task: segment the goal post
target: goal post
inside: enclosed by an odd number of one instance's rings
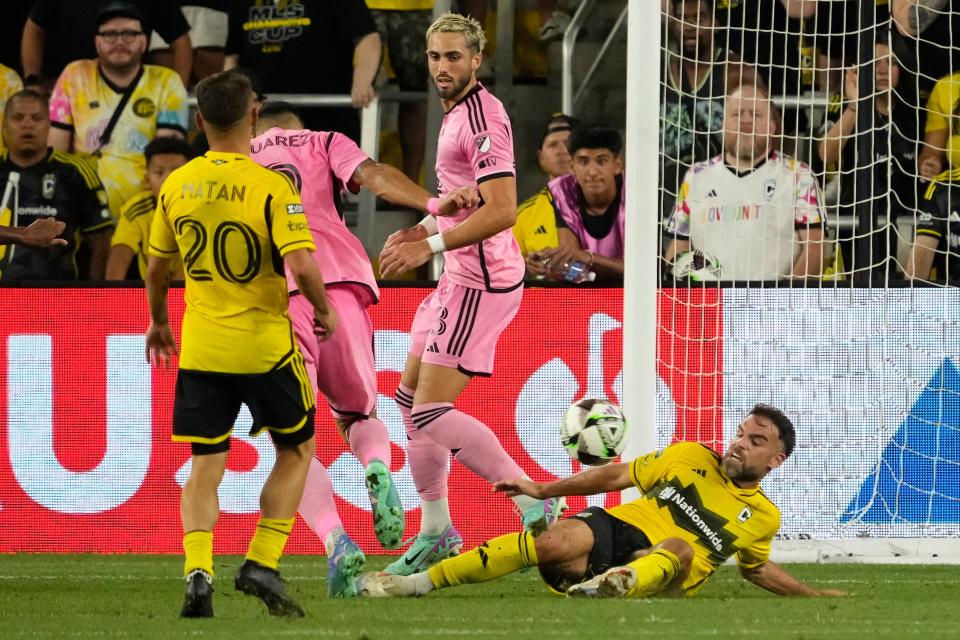
[[[786,463],[763,481],[764,490],[783,512],[776,559],[797,561],[960,562],[960,213],[960,186],[953,188],[949,172],[934,178],[920,163],[932,152],[923,139],[943,124],[939,168],[951,170],[950,158],[960,159],[960,77],[953,61],[960,56],[949,35],[960,21],[948,5],[936,17],[945,22],[913,37],[899,32],[885,3],[831,1],[791,3],[700,0],[715,13],[709,22],[687,6],[681,15],[662,16],[660,2],[631,0],[628,23],[626,166],[627,208],[624,308],[623,404],[631,431],[624,459],[676,441],[694,439],[721,452],[754,403],[768,403],[784,410],[797,426],[797,447]],[[728,127],[742,132],[743,115],[725,125],[724,112],[732,76],[773,101],[779,130],[773,141],[777,169],[727,167]],[[763,271],[785,263],[791,271],[822,219],[823,235],[812,276],[799,280]],[[676,276],[658,260],[678,238],[708,255],[690,258],[695,277]],[[926,228],[934,270],[910,273],[915,243]],[[713,49],[704,57],[692,42],[691,20],[711,32]],[[729,224],[787,215],[786,233],[772,225]],[[744,62],[734,75],[725,71],[732,51]],[[691,73],[690,60],[725,76]],[[673,213],[678,199],[687,210],[681,223]],[[710,225],[724,221],[724,235],[711,235]],[[667,11],[695,1],[662,3]]]

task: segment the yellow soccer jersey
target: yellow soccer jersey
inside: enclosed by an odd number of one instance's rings
[[[156,199],[150,191],[145,191],[136,195],[124,204],[111,241],[112,246],[121,245],[129,247],[136,255],[140,277],[145,280],[149,255],[149,238],[151,226],[156,206]],[[175,274],[179,273],[181,261],[179,255],[171,262],[170,273]]]
[[[556,214],[549,189],[545,187],[525,201],[518,207],[517,218],[513,231],[522,253],[525,257],[532,253],[559,246],[558,234],[556,222]]]
[[[116,219],[124,203],[145,188],[146,163],[143,154],[144,147],[163,129],[186,132],[188,116],[187,94],[180,78],[174,71],[161,66],[143,65],[140,75],[135,79],[133,92],[111,134],[109,143],[101,149],[100,138],[124,93],[101,74],[96,60],[77,60],[66,67],[57,82],[50,100],[51,126],[73,132],[73,151],[86,154],[99,153],[98,172],[105,187],[111,212]]]
[[[286,176],[258,165],[247,156],[210,151],[172,172],[163,185],[150,233],[150,253],[164,258],[180,253],[184,263],[186,312],[183,319],[180,369],[237,374],[256,374],[268,372],[285,363],[297,350],[287,309],[288,299],[282,257],[294,249],[315,249],[297,189]]]
[[[23,89],[23,85],[21,79],[15,71],[4,65],[0,64],[0,121],[2,121],[5,109],[5,104],[13,94]],[[6,148],[1,134],[0,137],[0,153],[4,152]]]
[[[689,543],[694,551],[694,558],[689,576],[682,585],[684,592],[691,593],[729,557],[735,553],[738,565],[744,568],[753,568],[766,562],[769,558],[771,542],[780,525],[780,510],[765,496],[760,488],[742,489],[735,485],[722,470],[720,456],[710,449],[697,443],[677,443],[662,450],[636,459],[630,463],[631,480],[643,495],[640,499],[608,509],[610,514],[640,529],[654,545],[667,538],[678,537]]]

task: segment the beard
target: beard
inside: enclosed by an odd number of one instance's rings
[[[721,460],[722,469],[731,480],[745,482],[754,482],[761,479],[762,474],[752,469],[747,469],[742,462],[738,462],[726,457]]]
[[[449,88],[443,89],[437,85],[435,78],[434,80],[434,85],[437,93],[440,98],[446,100],[450,100],[458,96],[470,82],[472,74],[469,74],[459,78],[451,76],[451,83]]]
[[[756,165],[769,154],[769,139],[764,136],[759,136],[755,134],[742,135],[733,135],[731,139],[727,141],[726,148],[733,150],[733,154],[741,161],[750,163]]]
[[[124,57],[123,61],[113,61],[107,56],[100,57],[100,66],[115,74],[122,75],[129,73],[139,67],[141,63],[141,56],[134,54],[130,54],[129,57]]]

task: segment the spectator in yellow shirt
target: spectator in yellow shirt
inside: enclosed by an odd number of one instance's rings
[[[546,277],[548,270],[543,261],[542,251],[559,246],[558,234],[552,198],[548,189],[546,186],[518,206],[517,221],[512,229],[526,261],[528,278],[539,279]],[[537,156],[541,170],[546,174],[549,181],[572,172],[572,164],[567,145],[572,130],[577,124],[575,119],[560,113],[554,113],[548,121],[542,134]]]
[[[144,153],[147,168],[146,177],[149,188],[129,199],[123,206],[112,240],[106,271],[106,280],[125,280],[133,260],[137,260],[140,279],[145,279],[149,260],[149,234],[160,190],[167,177],[176,169],[182,166],[194,157],[192,148],[185,140],[169,137],[161,137],[153,140],[146,147]],[[171,274],[182,279],[180,259],[171,261]]]
[[[21,80],[17,73],[12,69],[4,65],[0,64],[0,120],[2,120],[6,102],[15,94],[24,88]],[[1,135],[0,136],[0,153],[7,149]]]
[[[927,119],[925,129],[924,147],[918,159],[919,175],[923,181],[930,181],[947,168],[944,162],[952,169],[960,168],[960,131],[956,127],[956,121],[960,113],[960,72],[940,78],[930,95],[927,106]]]

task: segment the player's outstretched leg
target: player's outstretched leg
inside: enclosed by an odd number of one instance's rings
[[[432,590],[455,586],[489,581],[537,564],[537,555],[533,536],[527,532],[507,534],[491,540],[466,553],[441,561],[426,571],[407,576],[387,573],[365,573],[357,582],[362,597],[409,597],[423,595]]]
[[[385,572],[404,576],[423,571],[441,560],[459,553],[463,543],[462,537],[452,524],[447,501],[447,480],[450,451],[434,442],[416,429],[411,418],[414,390],[401,383],[396,391],[395,398],[401,413],[408,437],[406,453],[412,476],[421,499],[421,523],[420,530],[413,543],[402,556],[386,567]]]
[[[567,591],[568,595],[574,597],[589,597],[612,598],[620,597],[641,598],[652,596],[663,592],[680,581],[688,574],[693,557],[693,552],[689,544],[678,538],[669,538],[650,550],[648,554],[623,566],[614,567],[591,579],[572,586]]]
[[[492,483],[503,480],[527,477],[525,473],[503,448],[495,434],[482,422],[458,410],[449,402],[421,403],[413,407],[411,415],[414,426],[432,440],[443,447],[456,452],[456,458],[476,474]],[[562,499],[554,498],[543,501],[521,495],[512,498],[522,515],[523,528],[537,536],[560,519],[565,504]]]

